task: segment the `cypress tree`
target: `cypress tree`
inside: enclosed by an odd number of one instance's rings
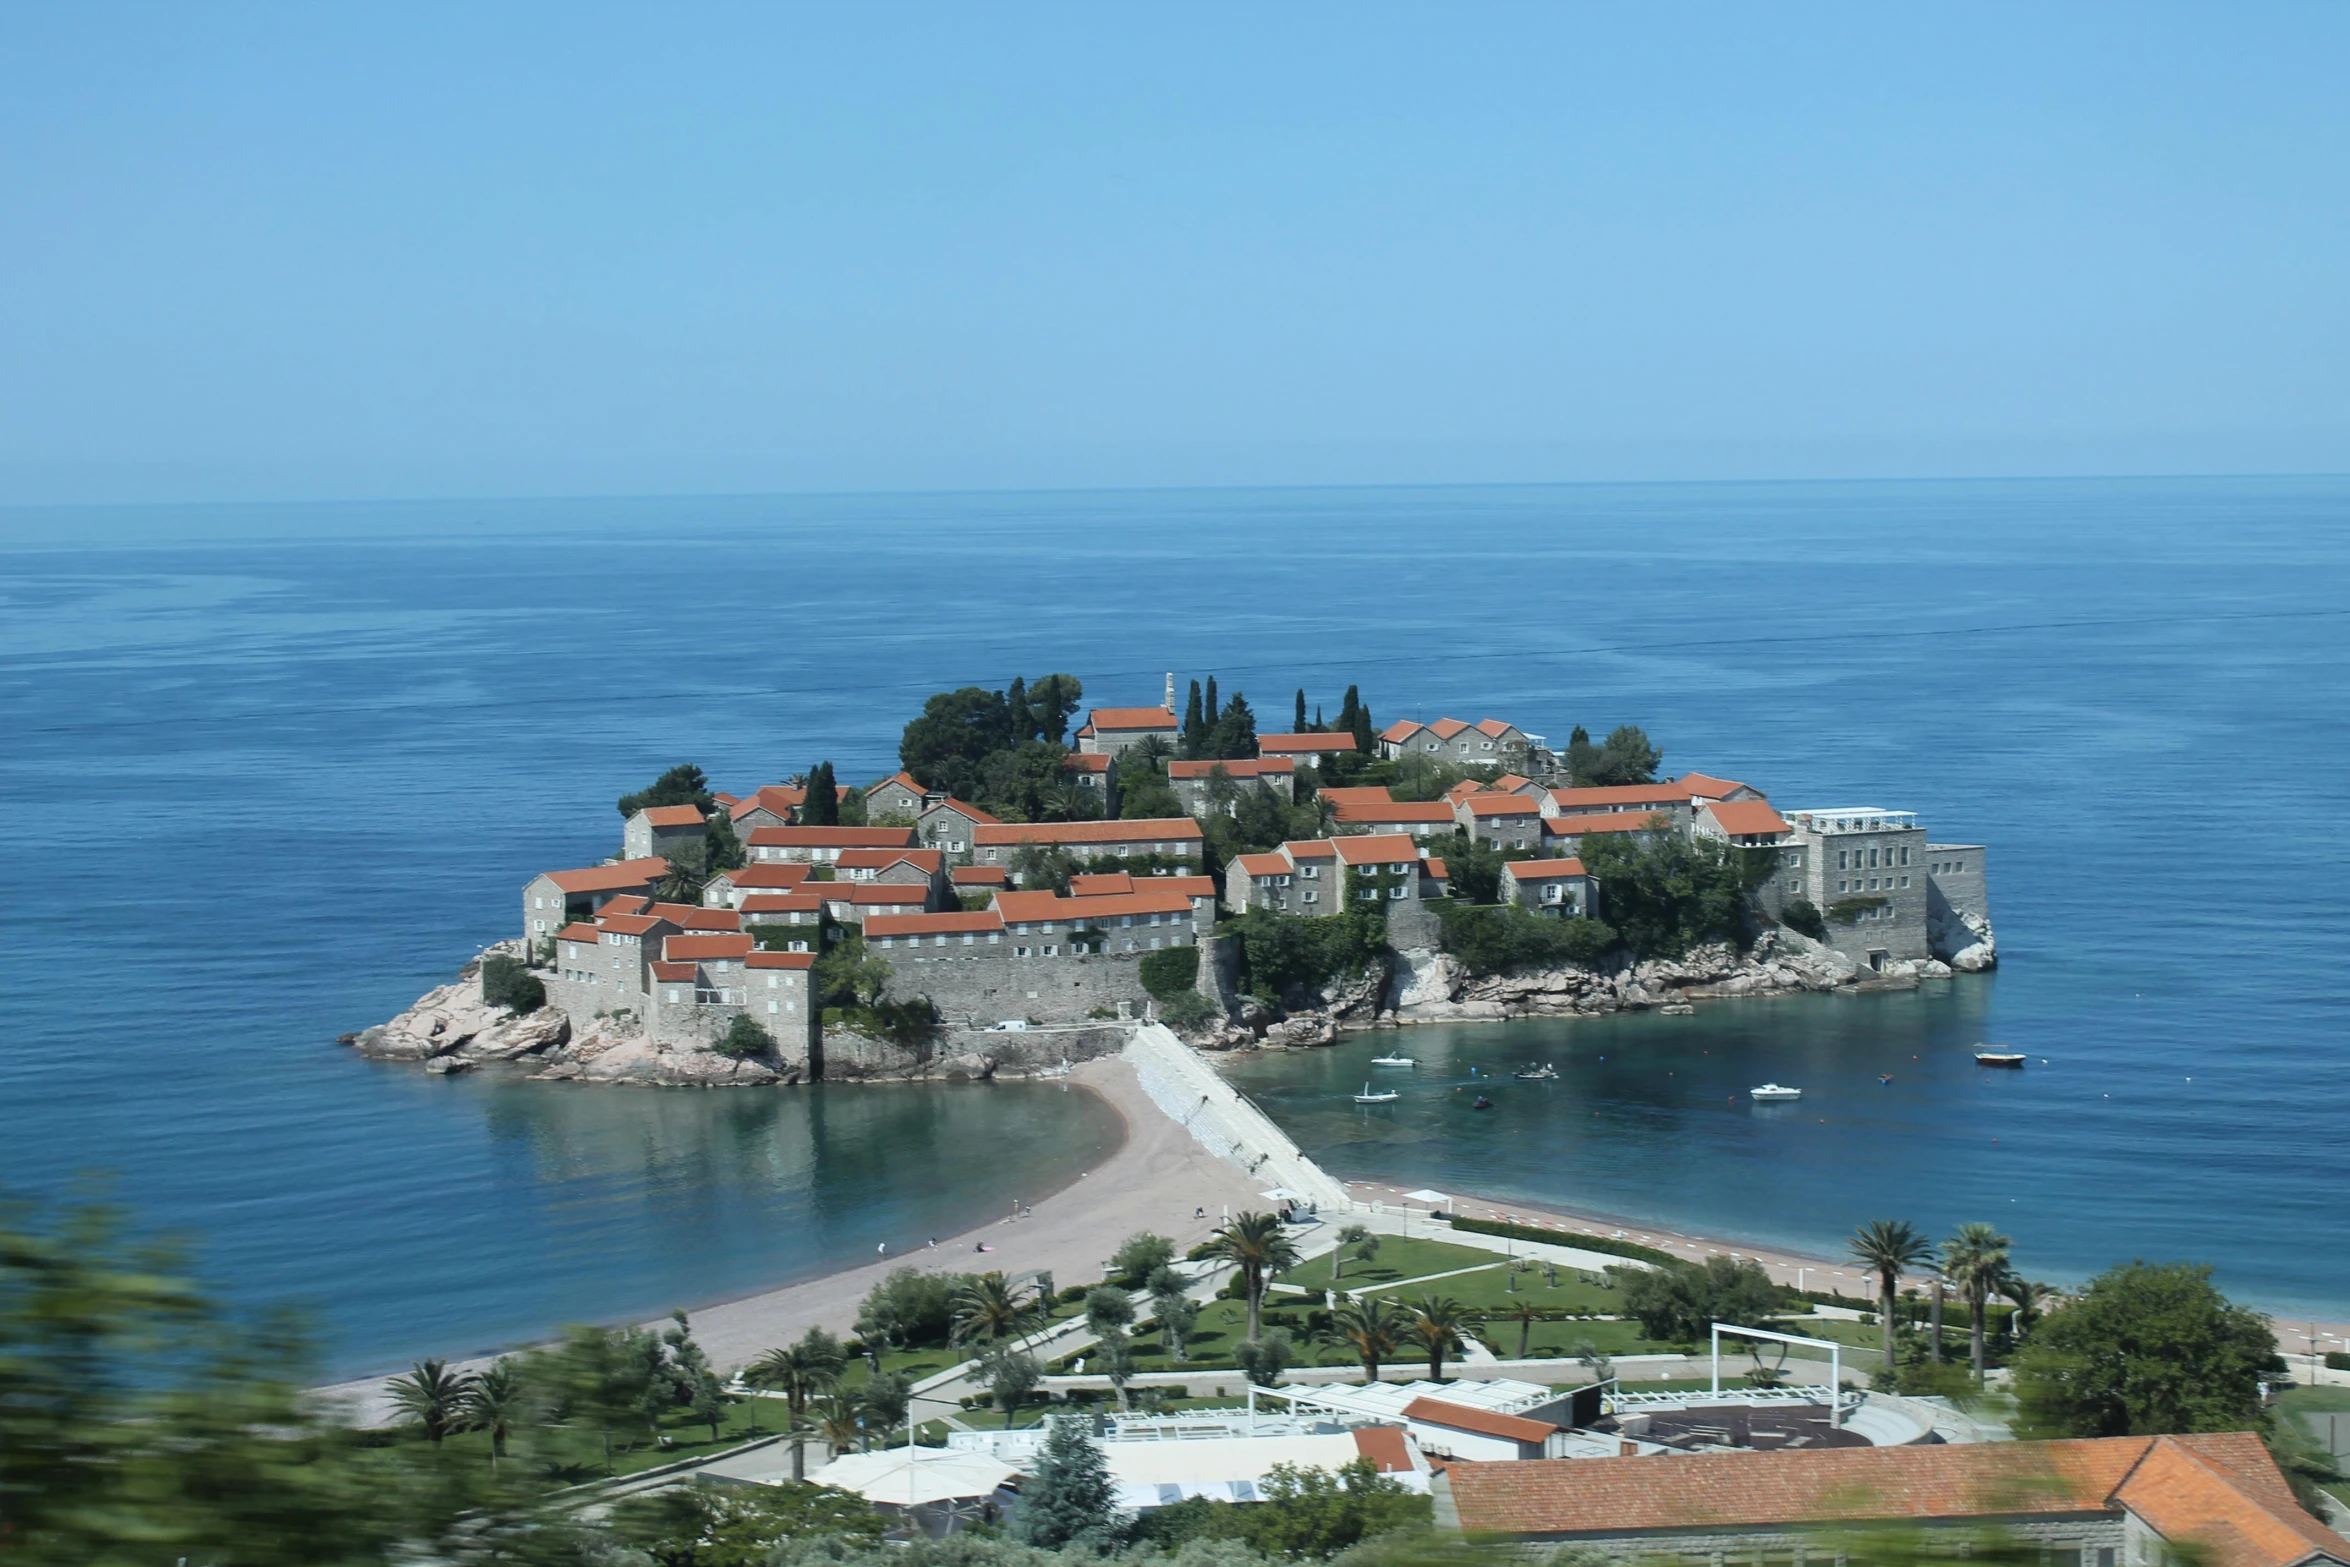
[[[1180,732],[1180,741],[1187,754],[1196,747],[1206,727],[1206,721],[1203,715],[1202,692],[1200,682],[1195,679],[1190,682],[1187,702]]]
[[[1026,682],[1023,677],[1014,676],[1006,695],[1007,717],[1012,743],[1017,745],[1037,737],[1039,726],[1028,702]]]
[[[1326,732],[1322,710],[1318,703],[1315,708],[1312,732]]]
[[[832,764],[827,760],[815,765],[808,774],[803,802],[800,811],[800,820],[804,825],[827,826],[839,825],[838,796]]]
[[[1360,704],[1359,692],[1356,686],[1350,685],[1346,691],[1336,723],[1337,731],[1354,732],[1358,726],[1356,722]]]
[[[1373,754],[1373,731],[1371,714],[1367,704],[1358,703],[1355,710],[1355,719],[1353,730],[1357,751],[1367,758]]]
[[[1306,732],[1306,695],[1300,687],[1296,692],[1295,703],[1294,732]]]
[[[1211,675],[1206,679],[1203,711],[1206,724],[1213,726],[1221,717],[1215,677]]]

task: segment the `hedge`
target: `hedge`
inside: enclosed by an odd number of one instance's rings
[[[1139,977],[1148,994],[1163,1002],[1193,990],[1197,979],[1200,954],[1197,945],[1183,945],[1146,953],[1139,962]]]
[[[1453,1215],[1450,1224],[1459,1231],[1567,1246],[1658,1264],[1677,1264],[1684,1260],[1659,1249],[1613,1238],[1557,1231],[1533,1226]]]
[[[2324,1364],[2328,1369],[2343,1370],[2350,1370],[2350,1353],[2336,1351],[2325,1353]]]

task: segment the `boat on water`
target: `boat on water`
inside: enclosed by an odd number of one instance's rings
[[[1390,1103],[1400,1099],[1400,1094],[1393,1090],[1373,1092],[1370,1085],[1367,1081],[1363,1086],[1362,1091],[1353,1096],[1354,1103],[1365,1104]]]
[[[1492,1100],[1480,1093],[1475,1099],[1470,1108],[1477,1111],[1490,1110],[1493,1106]]]
[[[1529,1063],[1525,1067],[1518,1070],[1514,1075],[1518,1080],[1539,1081],[1556,1080],[1559,1076],[1554,1065]]]
[[[1409,1056],[1388,1055],[1371,1058],[1370,1064],[1375,1066],[1416,1067],[1416,1059]]]
[[[1750,1088],[1750,1097],[1757,1102],[1782,1102],[1799,1100],[1803,1092],[1798,1088],[1779,1085],[1774,1082]]]
[[[2028,1057],[2024,1052],[2001,1050],[1985,1046],[1974,1051],[1974,1060],[1980,1066],[2020,1069],[2027,1063]]]

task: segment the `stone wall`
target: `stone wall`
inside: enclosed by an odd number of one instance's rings
[[[986,1027],[1000,1021],[1024,1019],[1050,1025],[1084,1024],[1095,1009],[1104,1008],[1120,1016],[1142,1016],[1149,1000],[1139,977],[1139,952],[1020,957],[1011,943],[983,945],[875,953],[891,964],[890,999],[926,996],[949,1027]]]
[[[1064,1061],[1072,1065],[1120,1052],[1128,1041],[1130,1025],[1102,1024],[1092,1026],[1001,1031],[990,1029],[941,1029],[930,1039],[910,1048],[843,1029],[828,1030],[824,1037],[825,1078],[835,1081],[909,1080],[992,1080],[996,1077],[1057,1076]]]

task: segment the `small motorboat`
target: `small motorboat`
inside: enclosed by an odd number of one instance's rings
[[[1416,1059],[1409,1056],[1388,1055],[1371,1058],[1370,1064],[1376,1066],[1405,1067],[1416,1067]]]
[[[1892,1074],[1887,1073],[1879,1075],[1878,1080],[1881,1085],[1890,1084],[1893,1080]]]
[[[1369,1083],[1365,1082],[1362,1091],[1352,1097],[1357,1104],[1371,1104],[1395,1102],[1400,1099],[1400,1094],[1392,1090],[1373,1092]]]
[[[1798,1100],[1803,1096],[1801,1089],[1772,1083],[1767,1083],[1750,1089],[1750,1097],[1757,1102],[1782,1102]]]
[[[1480,1093],[1473,1102],[1470,1108],[1479,1111],[1493,1109],[1492,1100]]]
[[[2025,1052],[1998,1050],[1987,1046],[1978,1048],[1974,1053],[1974,1060],[1979,1066],[2020,1069],[2027,1063],[2028,1057]]]
[[[1545,1081],[1558,1079],[1559,1075],[1553,1065],[1529,1063],[1514,1074],[1517,1079],[1531,1081]]]

